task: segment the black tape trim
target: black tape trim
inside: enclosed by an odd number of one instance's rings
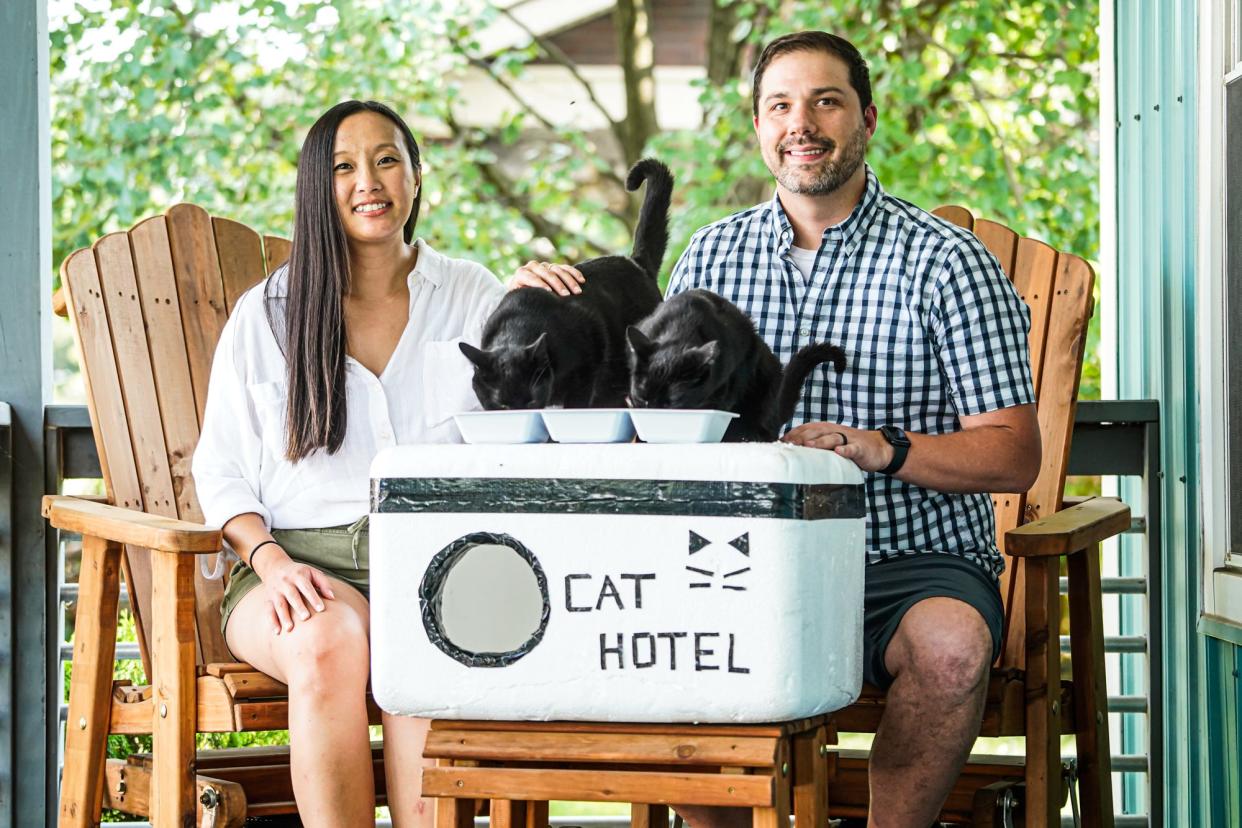
[[[550,616],[550,602],[546,576],[539,562],[526,546],[507,534],[499,533],[476,532],[461,537],[438,552],[428,566],[419,588],[420,605],[424,628],[430,641],[451,658],[469,667],[504,667],[517,661],[534,649],[544,636]],[[508,652],[472,652],[455,645],[446,637],[441,621],[442,593],[450,571],[469,550],[482,545],[501,545],[514,550],[531,566],[541,593],[542,609],[539,627],[526,642],[516,649]]]
[[[513,478],[383,478],[372,481],[372,513],[508,513],[591,514],[771,518],[807,520],[862,518],[865,514],[864,485],[771,483],[706,481]]]

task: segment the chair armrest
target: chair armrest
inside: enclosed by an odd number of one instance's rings
[[[1115,499],[1097,497],[1005,533],[1005,553],[1017,557],[1037,557],[1065,555],[1091,547],[1103,540],[1121,533],[1130,528],[1131,516],[1129,505]]]
[[[42,500],[42,514],[56,528],[105,539],[115,542],[169,552],[202,553],[218,552],[221,547],[222,536],[220,531],[199,524],[163,517],[68,496],[47,495]]]

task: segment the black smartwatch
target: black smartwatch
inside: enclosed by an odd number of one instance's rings
[[[889,425],[880,426],[879,431],[884,438],[894,449],[894,455],[892,461],[884,468],[878,471],[883,474],[891,475],[897,472],[904,464],[911,444],[908,437],[903,429]]]

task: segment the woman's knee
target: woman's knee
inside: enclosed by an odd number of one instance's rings
[[[369,644],[367,627],[353,609],[330,602],[325,612],[314,613],[309,620],[297,622],[291,632],[280,632],[276,646],[281,652],[281,660],[292,690],[296,687],[299,691],[320,694],[331,694],[339,692],[355,692],[365,687],[369,671]]]

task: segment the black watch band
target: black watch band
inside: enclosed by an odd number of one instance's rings
[[[895,474],[903,465],[906,460],[911,443],[903,429],[889,425],[883,425],[879,430],[884,439],[894,448],[894,455],[892,461],[884,468],[879,470],[880,474],[890,475]]]

